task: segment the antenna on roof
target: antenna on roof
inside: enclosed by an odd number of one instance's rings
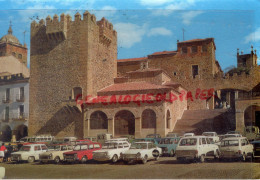
[[[185,30],[186,29],[182,28],[183,34],[183,42],[184,40],[184,34]]]

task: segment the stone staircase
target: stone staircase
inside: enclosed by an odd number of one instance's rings
[[[216,109],[212,110],[206,109],[204,110],[186,110],[183,114],[182,118],[178,120],[173,131],[173,132],[177,133],[182,134],[186,132],[193,132],[197,135],[200,135],[202,132],[211,131],[217,132],[219,134],[223,134],[227,132],[227,131],[234,130],[235,128],[235,113],[232,111],[225,109]]]

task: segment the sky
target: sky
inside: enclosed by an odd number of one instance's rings
[[[181,41],[200,38],[214,38],[216,46],[216,58],[219,62],[223,70],[227,69],[232,66],[236,66],[236,58],[237,48],[245,54],[250,53],[252,44],[260,58],[260,0],[0,0],[0,37],[4,36],[7,32],[11,20],[13,33],[19,40],[22,44],[26,42],[30,54],[30,23],[35,20],[45,19],[48,15],[53,16],[56,14],[60,16],[62,13],[69,14],[73,17],[78,12],[82,14],[87,10],[92,14],[95,14],[99,21],[103,16],[112,23],[118,35],[118,59],[144,57],[155,52],[176,50],[177,46],[177,40]]]

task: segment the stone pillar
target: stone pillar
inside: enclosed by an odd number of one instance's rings
[[[245,125],[244,122],[244,112],[238,109],[236,111],[236,131],[240,131],[238,132],[243,133]]]
[[[228,92],[227,91],[226,96],[227,106],[231,107],[229,106],[231,105],[230,102],[231,104],[230,98],[230,94],[232,93]]]
[[[12,137],[11,142],[16,142],[18,140],[16,138],[17,130],[12,130]]]
[[[111,117],[113,118],[108,118],[108,132],[110,135],[111,133],[114,138],[114,131],[115,123],[114,125],[115,117]]]
[[[141,132],[142,128],[142,124],[141,117],[136,117],[135,120],[135,138],[142,138],[142,133]]]
[[[83,133],[84,138],[88,136],[89,136],[89,135],[90,131],[89,133],[90,127],[90,119],[88,119],[87,114],[87,112],[84,112],[83,123],[84,128]]]
[[[217,90],[216,93],[218,98],[221,99],[221,90]]]
[[[215,98],[213,95],[208,101],[208,105],[209,109],[214,109],[215,107]]]
[[[235,91],[235,100],[239,99],[238,98],[238,91]]]

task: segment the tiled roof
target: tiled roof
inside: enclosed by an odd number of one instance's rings
[[[97,92],[111,92],[126,91],[143,90],[154,90],[167,89],[171,89],[171,88],[166,86],[153,84],[152,83],[144,82],[127,82],[129,83],[125,83],[115,84],[111,85]]]
[[[176,51],[163,51],[159,52],[156,52],[150,55],[162,55],[175,54],[178,52]]]
[[[123,59],[118,59],[118,62],[130,62],[139,61],[143,61],[147,59],[147,57],[143,57],[139,58],[135,58]]]

